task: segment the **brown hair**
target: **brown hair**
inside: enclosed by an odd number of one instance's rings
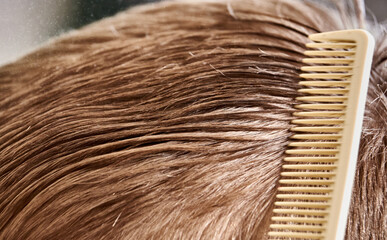
[[[297,93],[301,61],[308,34],[351,27],[357,22],[334,9],[316,2],[280,1],[187,1],[152,4],[134,8],[56,39],[29,55],[0,69],[0,239],[266,239],[282,161],[290,132],[293,107]],[[386,198],[387,54],[386,32],[379,29],[380,25],[374,24],[369,27],[375,35],[377,42],[364,122],[356,180],[347,230],[347,239],[387,239]]]

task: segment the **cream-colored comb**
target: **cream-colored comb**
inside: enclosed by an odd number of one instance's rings
[[[315,34],[308,36],[314,43],[308,43],[307,47],[317,49],[305,52],[305,56],[312,56],[302,61],[313,65],[302,67],[302,71],[309,72],[299,75],[306,80],[300,81],[300,85],[305,88],[298,90],[306,95],[296,99],[304,103],[295,106],[301,110],[293,114],[299,118],[291,122],[297,126],[291,129],[295,134],[292,141],[288,146],[285,157],[273,216],[269,234],[271,239],[311,239],[340,240],[344,238],[356,166],[361,129],[374,46],[373,37],[367,32],[363,30],[345,30]]]

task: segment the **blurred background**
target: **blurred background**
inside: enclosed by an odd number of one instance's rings
[[[70,30],[75,29],[87,24],[105,17],[110,16],[131,6],[143,3],[154,2],[160,0],[0,0],[0,65],[12,61],[34,49],[46,41],[51,37],[59,35]],[[365,0],[367,6],[370,12],[374,14],[378,21],[382,22],[387,20],[387,0]]]

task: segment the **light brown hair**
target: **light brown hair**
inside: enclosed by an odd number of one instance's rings
[[[312,33],[356,27],[356,21],[328,5],[315,2],[283,1],[187,1],[157,3],[131,9],[58,38],[25,57],[0,69],[0,239],[266,239],[283,157],[288,140],[296,101],[301,61],[307,36]],[[372,70],[355,185],[347,231],[346,239],[387,239],[386,199],[387,55],[386,33],[379,24],[373,24],[368,27],[375,35],[377,42]]]

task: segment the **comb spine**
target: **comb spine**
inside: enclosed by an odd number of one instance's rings
[[[346,111],[343,133],[342,144],[340,150],[337,171],[339,173],[336,177],[334,186],[333,197],[331,201],[330,215],[328,216],[327,227],[327,231],[324,238],[328,240],[333,239],[340,240],[344,239],[349,210],[358,154],[358,150],[365,106],[370,72],[374,47],[374,41],[372,35],[363,30],[349,31],[342,31],[341,36],[335,36],[339,38],[351,39],[355,40],[357,46],[354,63],[356,64],[353,69],[353,74],[351,78],[351,82],[348,99],[348,105]]]

